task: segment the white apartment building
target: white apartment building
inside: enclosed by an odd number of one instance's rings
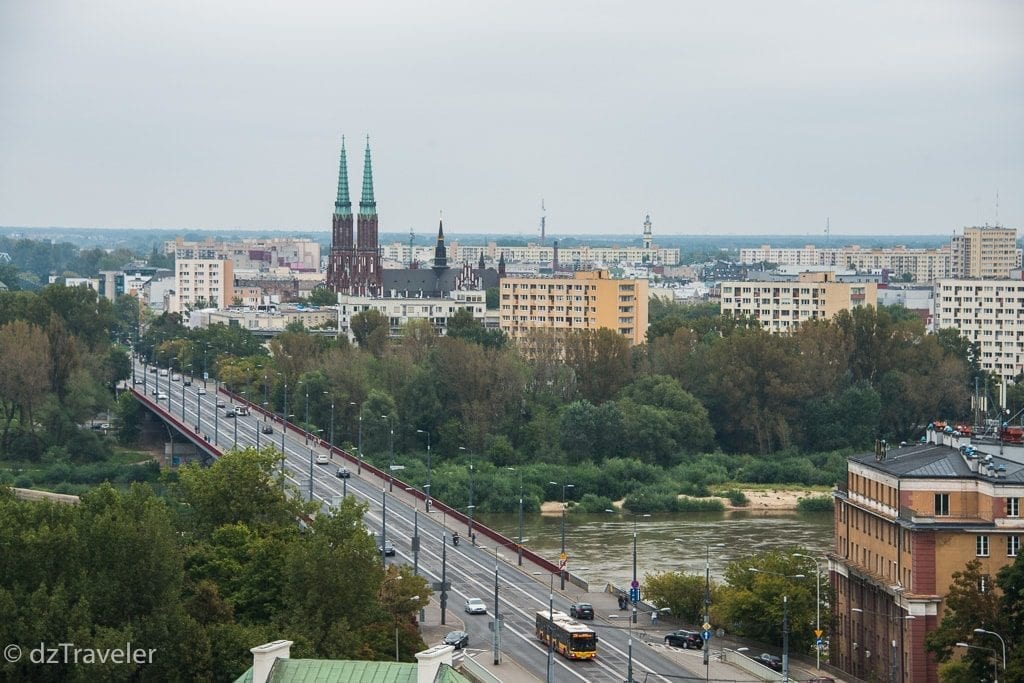
[[[594,264],[647,263],[662,265],[677,265],[681,254],[679,248],[661,248],[653,245],[649,248],[638,246],[614,247],[593,247],[586,245],[578,245],[571,247],[558,247],[558,264],[586,269]],[[551,245],[530,244],[516,247],[498,246],[495,241],[484,245],[464,245],[455,240],[447,244],[449,262],[477,264],[482,253],[486,262],[497,263],[503,253],[507,263],[551,263],[555,257],[555,247]],[[411,250],[407,243],[393,242],[381,246],[382,258],[408,266],[411,257],[421,264],[428,264],[434,258],[434,246],[414,246]]]
[[[768,243],[755,248],[740,248],[740,263],[746,264],[767,263],[796,266],[816,266],[820,265],[837,266],[840,249],[820,249],[811,243],[800,248],[774,248]]]
[[[169,312],[183,312],[200,303],[213,308],[224,309],[231,305],[234,296],[233,283],[233,263],[226,259],[178,259],[175,264],[175,292],[169,303]]]
[[[721,314],[735,317],[748,316],[758,319],[766,331],[775,332],[791,331],[801,323],[810,320],[828,320],[841,311],[867,305],[877,305],[877,284],[869,282],[847,283],[836,282],[834,274],[829,272],[801,273],[799,281],[756,282],[752,281],[723,282],[721,286]]]
[[[1017,279],[982,280],[946,279],[936,282],[936,329],[953,328],[959,330],[962,336],[979,345],[981,354],[981,368],[1010,381],[1024,372],[1024,280],[1020,276],[1020,271],[1015,271]]]
[[[746,264],[766,262],[786,266],[833,266],[839,268],[873,272],[888,271],[894,280],[908,274],[914,282],[930,283],[941,277],[948,277],[950,273],[951,250],[948,245],[934,249],[916,249],[899,246],[884,248],[863,248],[858,245],[850,245],[838,248],[818,248],[813,245],[806,245],[801,248],[772,248],[769,244],[754,248],[740,249],[740,262]]]
[[[1016,229],[1011,228],[983,226],[984,227],[965,227],[962,235],[954,236],[951,243],[952,258],[950,278],[974,278],[997,279],[1010,277],[1010,271],[1020,267],[1016,245]]]
[[[486,293],[481,290],[453,290],[450,298],[396,297],[384,298],[338,294],[338,310],[340,330],[354,340],[350,324],[352,316],[370,310],[377,310],[388,319],[390,337],[400,337],[402,327],[411,320],[424,319],[429,321],[440,336],[446,334],[448,319],[452,317],[460,310],[465,309],[470,311],[474,318],[488,326],[488,319],[486,308]]]

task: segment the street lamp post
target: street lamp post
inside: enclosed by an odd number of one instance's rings
[[[417,433],[425,434],[427,439],[427,452],[426,469],[427,479],[425,487],[425,508],[426,512],[430,513],[431,503],[430,493],[431,483],[431,436],[429,430],[417,429]]]
[[[387,492],[382,487],[382,523],[381,546],[380,550],[382,561],[382,565],[386,566],[386,498]]]
[[[468,514],[468,527],[467,532],[471,543],[473,543],[473,511],[475,507],[473,503],[474,483],[474,464],[468,450],[462,445],[457,448],[461,451],[465,451],[470,458],[469,469],[469,486],[467,510]]]
[[[981,635],[985,635],[985,634],[994,636],[998,638],[1001,644],[1002,650],[1002,662],[1004,674],[1005,676],[1006,668],[1006,649],[1005,642],[1002,636],[996,632],[980,628],[975,628],[973,633]],[[997,675],[995,683],[998,683],[998,677]]]
[[[566,489],[570,488],[574,488],[574,484],[563,483],[561,483],[562,491],[562,496],[561,501],[562,505],[561,524],[561,537],[560,566],[560,589],[564,591],[565,587],[566,572],[565,567],[567,566],[566,543],[565,521],[566,513]],[[558,482],[551,481],[550,484],[558,486]]]
[[[783,653],[782,658],[783,672],[783,681],[788,680],[789,666],[788,638],[789,634],[788,611],[788,595],[783,595],[784,608],[783,623]],[[785,575],[785,574],[767,571],[751,567],[747,570],[756,573],[774,576],[786,579],[801,579],[806,578],[804,574]]]
[[[996,655],[998,654],[994,648],[972,645],[965,642],[957,642],[955,645],[963,648],[984,650],[993,654],[993,679],[994,683],[998,683],[998,673]]]
[[[287,395],[288,385],[285,379],[283,387],[283,406],[284,410],[282,416],[282,423],[281,427],[282,431],[281,436],[281,466],[282,476],[284,476],[286,455],[285,446],[285,434],[287,430],[288,418],[288,412]]]
[[[394,454],[394,422],[393,417],[386,415],[382,415],[380,418],[388,420],[389,424],[389,491],[393,491]]]
[[[335,397],[331,396],[331,410],[330,433],[330,437],[329,442],[333,454],[335,433],[334,429],[335,417],[335,403],[334,398]],[[324,394],[327,395],[330,393],[325,391]]]
[[[821,599],[821,571],[816,557],[800,553],[793,553],[793,557],[799,557],[810,560],[814,563],[816,572],[816,628],[815,630],[816,640],[815,644],[816,648],[816,667],[819,672],[821,668],[820,658],[821,650],[820,640],[822,636],[820,617]]]
[[[358,413],[358,431],[357,454],[357,474],[361,474],[362,439],[362,423],[363,419],[362,414],[362,409],[361,405],[354,402],[350,402],[349,405],[357,407]]]
[[[519,504],[519,528],[518,549],[518,565],[522,567],[523,555],[524,525],[524,494],[523,475],[522,470],[518,470],[520,481]],[[510,471],[517,471],[516,468],[509,467],[505,468]]]

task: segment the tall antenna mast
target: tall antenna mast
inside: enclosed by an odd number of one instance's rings
[[[542,197],[541,207],[542,209],[542,215],[540,221],[540,244],[544,245],[545,241],[546,221],[546,212],[544,200]]]
[[[998,227],[999,225],[999,191],[997,187],[996,191],[995,212],[995,226]]]
[[[830,245],[829,244],[830,236],[830,219],[828,216],[826,219],[825,238],[826,246]]]
[[[412,227],[410,227],[409,240],[410,255],[409,268],[411,269],[415,267],[414,246],[414,232]]]

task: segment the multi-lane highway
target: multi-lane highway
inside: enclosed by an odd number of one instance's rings
[[[308,496],[311,480],[313,498],[327,505],[347,494],[368,503],[367,528],[395,544],[396,556],[387,560],[413,564],[431,583],[440,582],[443,573],[451,588],[448,598],[448,622],[455,613],[465,623],[472,649],[492,650],[492,635],[488,626],[494,614],[495,567],[497,572],[499,610],[502,616],[500,650],[542,681],[546,678],[549,651],[534,636],[535,612],[548,609],[553,595],[554,609],[568,612],[573,593],[560,593],[555,576],[528,563],[518,567],[516,554],[489,541],[477,546],[470,545],[465,526],[436,508],[429,512],[397,482],[390,491],[389,481],[371,474],[366,468],[358,475],[355,465],[332,456],[327,464],[315,464],[316,456],[328,451],[298,432],[282,430],[280,420],[257,413],[229,418],[225,413],[234,406],[228,393],[216,391],[215,383],[185,376],[177,382],[137,362],[134,388],[182,423],[197,429],[222,451],[237,446],[273,446],[280,451],[283,445],[287,478],[303,496]],[[552,654],[554,681],[623,681],[627,673],[631,635],[627,625],[605,620],[600,616],[592,624],[599,637],[597,660],[574,662]],[[633,672],[635,680],[704,680],[702,667],[694,666],[694,673],[632,637]],[[468,615],[463,610],[466,598],[481,598],[488,606],[488,615]],[[335,474],[340,464],[348,465],[353,477],[340,480]],[[412,538],[416,529],[420,539],[419,553],[412,552]],[[451,544],[451,532],[458,531],[463,538],[457,548]],[[267,425],[274,431],[263,433]]]

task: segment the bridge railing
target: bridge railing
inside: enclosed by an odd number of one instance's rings
[[[245,405],[250,409],[279,423],[286,429],[301,436],[354,465],[366,470],[384,482],[392,481],[420,502],[425,501],[425,493],[395,477],[392,473],[376,467],[359,458],[345,450],[332,445],[318,436],[285,421],[279,416],[229,390],[222,385],[220,389],[235,403]],[[486,537],[500,546],[518,554],[520,545],[513,539],[474,520],[473,525],[474,533]],[[557,574],[560,570],[558,564],[543,557],[523,545],[523,557],[543,569]],[[431,507],[444,512],[447,516],[468,526],[469,516],[435,498],[431,498]],[[578,584],[578,579],[567,572],[567,579]]]

